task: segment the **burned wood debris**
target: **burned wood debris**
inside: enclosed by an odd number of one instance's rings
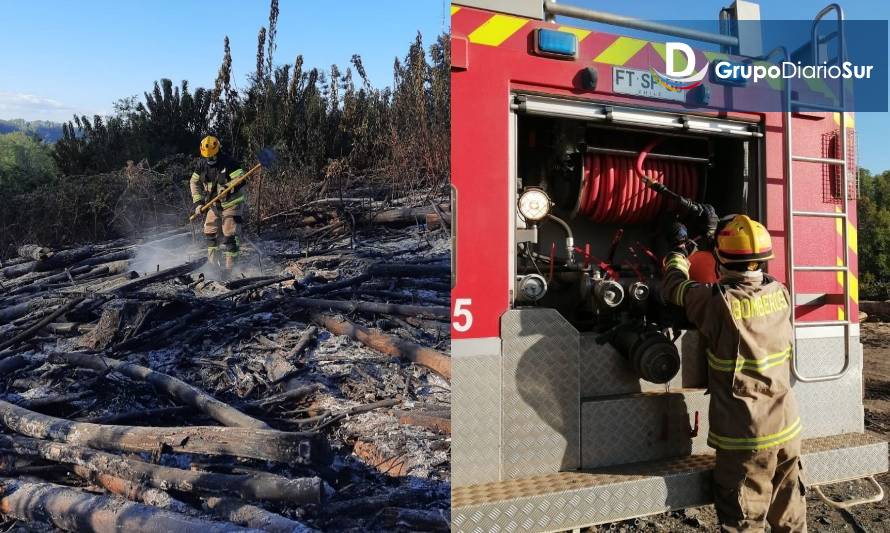
[[[15,256],[0,261],[0,524],[21,531],[51,527],[65,530],[216,531],[290,531],[447,530],[450,502],[449,210],[446,203],[430,202],[369,210],[354,198],[313,203],[306,209],[267,217],[262,237],[242,237],[243,254],[236,274],[227,278],[205,259],[201,234],[177,227],[148,236],[59,250],[35,244],[20,246]]]

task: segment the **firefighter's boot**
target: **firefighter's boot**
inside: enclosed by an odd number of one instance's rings
[[[220,253],[218,246],[208,246],[207,253],[207,261],[209,265],[213,265],[218,266],[220,265],[219,257]]]
[[[225,259],[224,264],[224,270],[227,275],[231,275],[235,267],[236,261],[236,256],[233,254],[227,253],[223,255]]]

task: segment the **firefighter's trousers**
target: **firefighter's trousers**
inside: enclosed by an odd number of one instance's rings
[[[717,450],[714,474],[714,493],[716,509],[722,532],[764,532],[766,523],[770,524],[772,533],[806,532],[806,514],[805,489],[800,477],[800,438],[786,444],[758,451]]]
[[[224,210],[218,205],[207,211],[203,229],[208,248],[208,259],[212,262],[219,262],[219,252],[229,259],[226,263],[231,263],[240,253],[239,243],[242,221],[242,203]]]

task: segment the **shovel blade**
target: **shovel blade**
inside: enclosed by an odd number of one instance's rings
[[[261,166],[265,169],[272,167],[277,161],[277,156],[274,151],[269,147],[264,148],[258,153],[257,158]]]

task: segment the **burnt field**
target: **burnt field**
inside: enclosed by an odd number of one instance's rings
[[[170,228],[134,238],[56,250],[25,245],[0,265],[0,530],[64,530],[216,531],[244,529],[275,531],[448,530],[450,493],[449,216],[446,204],[416,199],[379,205],[345,205],[346,200],[317,204],[314,211],[287,213],[269,222],[261,236],[242,237],[243,258],[235,275],[226,280],[206,261],[200,229]]]

